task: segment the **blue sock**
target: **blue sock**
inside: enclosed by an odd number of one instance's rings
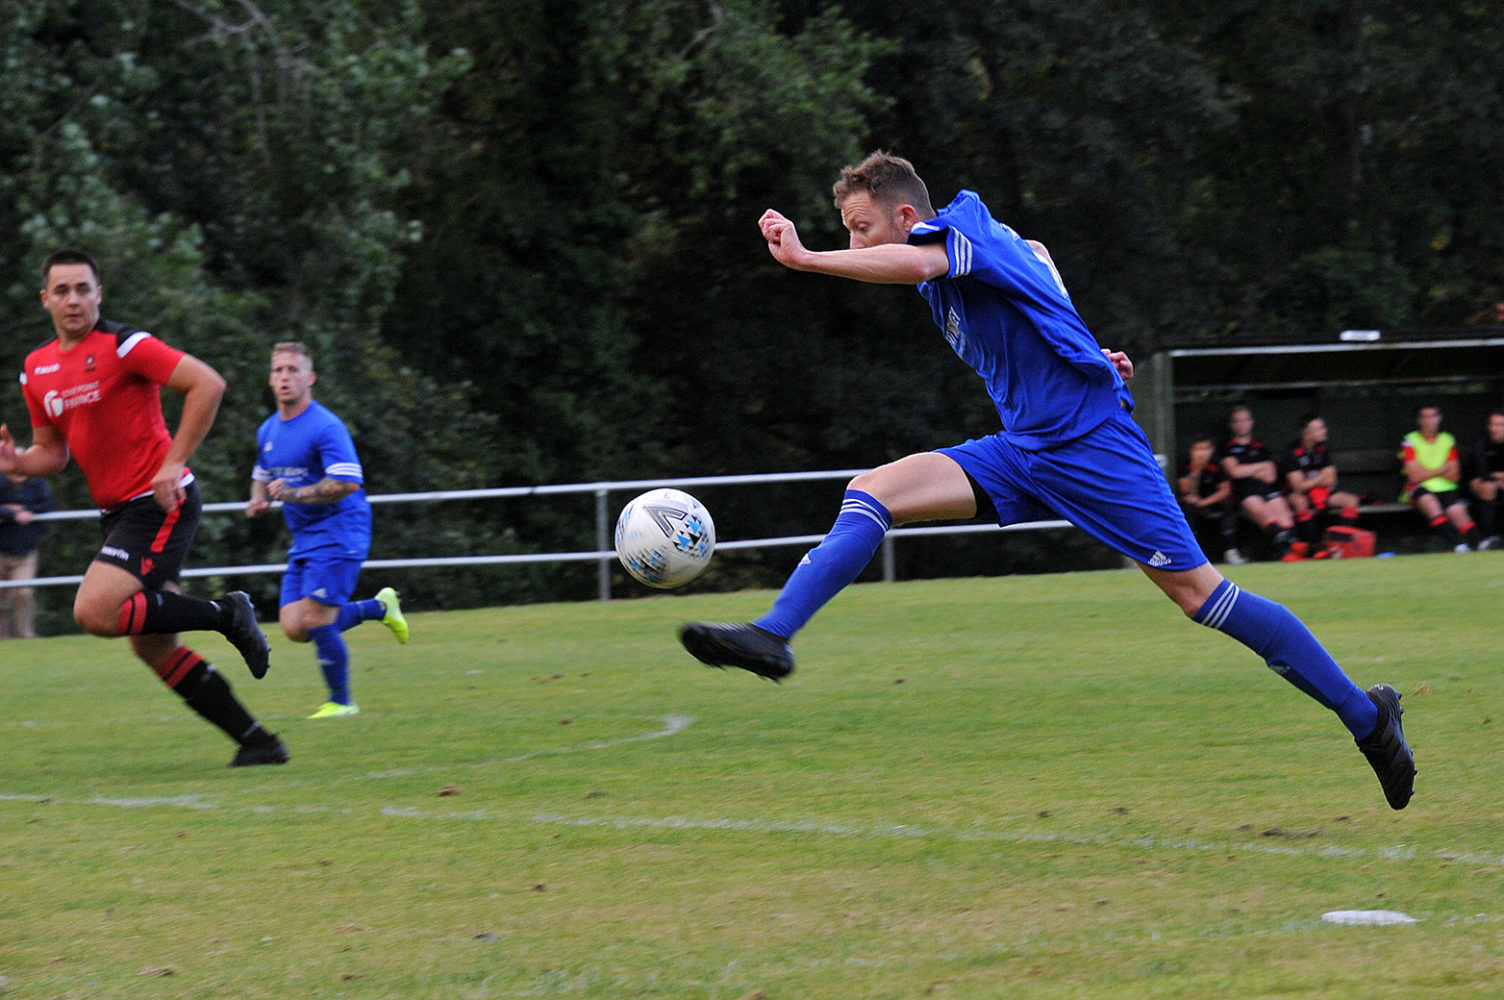
[[[1282,605],[1236,587],[1230,580],[1224,580],[1193,617],[1196,622],[1226,633],[1264,658],[1269,667],[1303,692],[1336,713],[1355,738],[1367,737],[1378,724],[1377,708],[1362,689],[1352,682],[1306,626]]]
[[[871,559],[891,525],[891,514],[879,501],[864,492],[848,489],[836,521],[820,545],[807,553],[791,575],[769,613],[753,623],[781,637],[790,638],[826,603],[856,578]]]
[[[338,616],[334,624],[338,631],[343,632],[365,621],[382,619],[385,614],[385,608],[380,601],[373,598],[360,601],[347,602],[339,608]]]
[[[330,692],[329,700],[341,704],[350,704],[348,677],[348,651],[337,624],[332,624],[310,629],[309,636],[315,647],[319,665]]]

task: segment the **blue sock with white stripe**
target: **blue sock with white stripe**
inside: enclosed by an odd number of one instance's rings
[[[1364,691],[1351,681],[1305,625],[1284,606],[1240,589],[1229,580],[1223,580],[1192,620],[1229,635],[1262,656],[1270,668],[1316,701],[1335,712],[1356,739],[1373,733],[1378,721],[1377,709]]]
[[[365,621],[382,619],[385,614],[385,608],[379,600],[373,599],[345,602],[339,609],[335,625],[341,633]]]
[[[315,647],[318,663],[330,692],[330,701],[346,705],[350,704],[348,677],[348,650],[336,623],[308,630],[309,637]]]
[[[752,624],[787,639],[804,626],[819,609],[856,578],[871,559],[891,525],[891,514],[879,501],[862,491],[847,490],[839,515],[821,544],[806,554],[791,575],[769,613]]]

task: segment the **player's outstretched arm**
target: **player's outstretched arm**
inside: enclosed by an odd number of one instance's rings
[[[804,247],[792,222],[774,210],[767,210],[758,222],[773,258],[791,269],[819,273],[872,283],[916,285],[949,274],[949,261],[943,244],[937,242],[918,245],[892,243],[830,251],[811,251]]]

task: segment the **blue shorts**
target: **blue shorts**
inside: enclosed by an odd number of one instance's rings
[[[297,556],[290,559],[281,584],[280,605],[285,606],[303,598],[310,598],[322,605],[337,607],[348,602],[354,592],[362,563],[361,559],[338,557],[321,557],[317,552],[306,556]]]
[[[1141,429],[1123,411],[1083,436],[1052,449],[1027,451],[996,434],[937,451],[957,461],[992,502],[1000,525],[1062,517],[1124,556],[1152,568],[1189,571],[1208,562]]]

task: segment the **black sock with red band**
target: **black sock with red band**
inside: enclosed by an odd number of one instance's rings
[[[121,605],[117,635],[155,635],[197,631],[221,631],[230,621],[229,611],[217,602],[188,596],[171,591],[138,592]]]

